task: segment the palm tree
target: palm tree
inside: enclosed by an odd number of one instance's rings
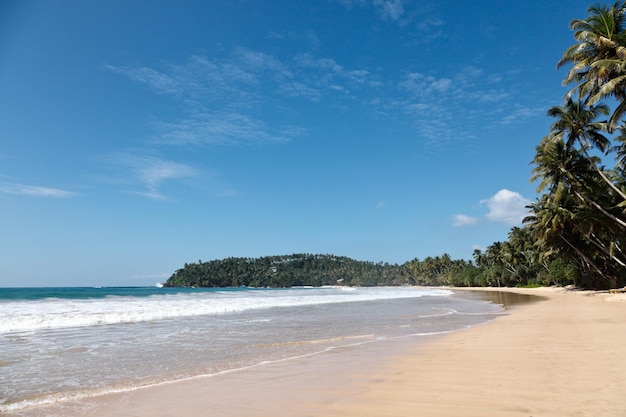
[[[486,268],[487,266],[486,258],[484,253],[479,249],[474,249],[473,253],[473,257],[475,262],[478,267],[482,268]]]
[[[591,271],[605,282],[615,282],[626,264],[626,257],[620,248],[626,239],[626,222],[621,218],[622,214],[617,207],[619,202],[617,195],[608,191],[596,174],[597,161],[591,161],[572,148],[568,148],[565,141],[543,141],[537,148],[532,180],[539,180],[538,192],[549,190],[543,197],[540,205],[529,207],[536,213],[533,217],[525,219],[537,237],[537,245],[540,249],[544,263],[549,256],[557,254],[572,260],[577,260],[582,271]]]
[[[617,161],[615,168],[622,180],[626,175],[626,123],[622,122],[616,129],[616,134],[613,138],[613,142],[616,143],[610,150],[616,153],[615,157]]]
[[[505,248],[511,252],[509,262],[518,270],[514,273],[519,276],[525,250],[546,268],[556,260],[576,263],[588,287],[621,281],[626,275],[626,251],[621,249],[626,237],[626,123],[620,120],[626,112],[626,0],[619,0],[611,5],[598,5],[590,7],[586,18],[573,20],[570,25],[577,43],[566,49],[557,67],[572,64],[563,83],[573,85],[562,105],[551,108],[547,114],[555,119],[547,136],[542,139],[536,150],[531,181],[539,181],[537,192],[546,192],[537,203],[531,205],[532,215],[524,219],[525,228],[536,241],[532,248],[525,249],[522,233],[513,230]],[[600,156],[615,152],[617,161],[615,169],[604,169]],[[613,111],[600,101],[607,98],[615,98],[618,104]],[[611,134],[620,123],[614,147],[606,134]],[[601,116],[610,116],[607,121],[600,121]]]
[[[552,125],[549,134],[543,139],[542,143],[558,141],[563,141],[569,150],[578,144],[578,150],[584,154],[597,173],[610,188],[620,195],[622,199],[626,201],[626,194],[619,189],[606,175],[604,171],[599,168],[599,160],[590,156],[589,151],[593,146],[604,153],[610,150],[610,142],[602,133],[606,128],[606,122],[599,122],[595,121],[598,116],[608,114],[609,110],[607,106],[603,104],[586,106],[582,102],[573,100],[569,98],[564,106],[555,106],[548,110],[547,114],[557,119]]]
[[[538,268],[537,255],[537,251],[535,247],[535,237],[532,233],[530,228],[525,228],[513,227],[509,233],[508,237],[509,249],[511,253],[512,262],[516,269],[516,276],[519,281],[527,281],[534,274],[536,274]]]
[[[494,242],[492,245],[488,246],[485,252],[485,257],[487,265],[487,277],[495,279],[498,287],[501,287],[506,276],[505,274],[507,265],[503,248],[504,242]]]
[[[532,171],[531,182],[539,181],[536,191],[540,193],[547,190],[556,202],[560,202],[567,196],[573,192],[573,188],[582,187],[582,182],[588,177],[591,170],[589,160],[573,149],[567,147],[564,141],[547,141],[545,140],[537,146],[535,156],[532,161],[535,166]]]
[[[563,106],[554,106],[548,110],[547,115],[557,120],[551,125],[549,134],[546,138],[549,140],[558,139],[564,140],[568,148],[572,148],[575,144],[579,144],[581,149],[586,149],[589,145],[593,145],[601,151],[605,153],[610,143],[602,132],[606,130],[606,122],[599,122],[595,120],[600,116],[609,114],[609,107],[603,104],[595,106],[591,105],[587,106],[583,103],[569,98]]]
[[[557,64],[557,69],[567,64],[573,64],[563,82],[564,85],[575,83],[578,84],[567,94],[568,99],[576,92],[590,104],[594,104],[601,99],[608,96],[615,96],[620,104],[611,118],[610,129],[625,110],[626,106],[621,105],[626,97],[624,90],[626,83],[626,75],[624,62],[626,58],[625,12],[625,1],[617,1],[612,6],[602,5],[591,6],[587,11],[589,16],[585,19],[575,19],[571,21],[570,28],[575,31],[574,36],[577,42],[565,50],[562,58]]]

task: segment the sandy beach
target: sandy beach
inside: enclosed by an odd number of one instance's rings
[[[569,291],[558,289],[517,290],[545,296],[549,300],[517,309],[510,315],[498,319],[489,324],[450,335],[409,356],[395,360],[375,379],[361,385],[351,393],[354,399],[330,407],[326,416],[501,416],[626,416],[626,408],[622,395],[626,389],[626,362],[622,356],[626,339],[626,298],[622,295]]]
[[[101,397],[90,403],[57,405],[45,410],[32,410],[21,415],[46,415],[49,411],[61,415],[86,415],[103,417],[212,416],[230,417],[297,416],[378,416],[382,417],[405,416],[499,416],[626,416],[626,401],[622,398],[626,388],[626,361],[623,356],[626,339],[626,296],[606,293],[539,288],[507,290],[543,296],[546,300],[515,308],[489,323],[461,331],[410,342],[392,342],[341,349],[312,357],[270,364],[214,377],[191,380],[120,394]]]

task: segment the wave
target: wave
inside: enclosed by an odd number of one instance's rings
[[[418,298],[424,296],[450,296],[452,291],[442,290],[407,288],[361,288],[348,291],[326,288],[320,289],[258,290],[181,294],[157,295],[147,297],[124,297],[112,296],[96,299],[54,299],[50,298],[34,301],[13,301],[0,304],[3,314],[3,319],[0,323],[0,333],[17,332],[74,327],[81,327],[162,320],[183,317],[210,315],[221,315],[259,309],[287,307],[400,298]]]

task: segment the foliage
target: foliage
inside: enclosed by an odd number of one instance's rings
[[[572,65],[564,80],[565,85],[574,85],[565,96],[563,105],[553,107],[546,113],[555,120],[548,134],[537,144],[531,181],[538,183],[537,191],[543,194],[528,207],[531,214],[524,220],[525,228],[512,230],[508,242],[497,242],[487,248],[485,253],[478,251],[475,256],[478,265],[484,268],[487,282],[508,285],[574,285],[585,288],[605,288],[625,285],[626,279],[626,253],[622,250],[626,237],[626,195],[625,191],[626,125],[622,117],[626,111],[626,2],[618,1],[612,5],[590,6],[587,19],[573,19],[570,25],[577,43],[566,49],[557,66]],[[609,169],[603,156],[615,155],[616,165]],[[616,104],[613,109],[601,102],[607,98]],[[608,115],[608,121],[599,119]]]
[[[167,280],[165,286],[202,287],[235,287],[239,286],[264,287],[316,286],[329,285],[369,286],[386,285],[459,285],[463,286],[475,285],[475,277],[480,274],[480,270],[468,262],[461,260],[453,260],[446,254],[440,257],[427,258],[423,261],[415,259],[402,265],[359,261],[346,257],[331,255],[294,254],[281,256],[271,256],[256,258],[229,258],[207,262],[187,263]]]

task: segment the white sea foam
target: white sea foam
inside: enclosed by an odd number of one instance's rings
[[[190,294],[158,295],[147,297],[109,297],[102,299],[83,299],[73,300],[53,298],[35,301],[11,301],[0,303],[0,333],[16,332],[49,329],[153,321],[179,317],[214,315],[242,312],[247,310],[310,305],[403,298],[415,298],[425,296],[447,296],[453,293],[447,290],[441,290],[410,288],[360,288],[347,291],[343,288],[326,288],[322,289],[295,289],[286,291],[264,290],[235,291],[231,292],[203,292]]]

